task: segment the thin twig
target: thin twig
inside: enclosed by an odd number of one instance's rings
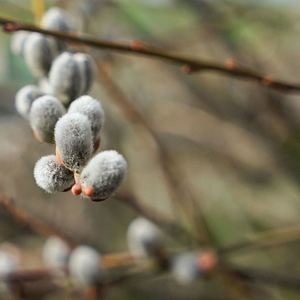
[[[202,244],[209,244],[213,239],[213,235],[202,213],[195,216],[197,209],[195,209],[196,201],[187,187],[183,185],[184,181],[179,179],[180,171],[175,170],[177,164],[170,155],[165,145],[152,127],[126,96],[122,89],[118,86],[110,76],[104,64],[103,64],[97,60],[99,78],[100,84],[104,87],[111,97],[111,98],[118,106],[129,122],[135,127],[138,125],[145,130],[152,139],[156,147],[156,152],[160,163],[161,169],[165,178],[171,198],[178,208],[184,212],[189,219],[193,221],[197,220],[196,232],[197,238]],[[190,205],[190,210],[186,209]]]
[[[271,270],[267,270],[258,268],[249,267],[245,267],[229,264],[223,267],[228,269],[231,272],[237,275],[242,279],[255,283],[263,283],[271,285],[278,285],[282,287],[294,288],[295,289],[300,289],[300,275],[293,275],[286,273],[275,272]]]
[[[192,73],[200,71],[210,71],[257,82],[262,85],[282,92],[300,93],[300,85],[296,84],[292,84],[288,82],[279,80],[274,80],[271,76],[262,75],[250,69],[238,66],[234,64],[223,64],[196,59],[173,53],[150,46],[138,41],[129,42],[129,43],[96,39],[84,36],[80,36],[73,34],[47,30],[30,24],[21,23],[17,21],[2,17],[0,17],[0,23],[6,32],[25,31],[36,32],[69,42],[86,45],[92,47],[114,51],[156,58],[181,66],[188,73]]]
[[[244,241],[225,247],[220,251],[223,254],[233,254],[240,251],[249,251],[258,249],[262,249],[269,248],[300,240],[300,226],[296,226],[292,227],[278,229],[268,230],[254,235],[250,237]]]
[[[186,239],[188,235],[185,229],[175,222],[172,219],[158,211],[144,204],[131,193],[118,193],[117,198],[120,202],[130,206],[137,212],[144,217],[154,223],[167,232],[173,239],[175,236],[177,241]]]
[[[49,237],[50,236],[57,236],[65,240],[72,248],[76,243],[72,239],[53,226],[45,223],[32,216],[23,210],[18,208],[14,205],[13,200],[3,195],[0,195],[0,207],[12,217],[13,217],[15,221],[24,225],[34,232],[43,236]]]

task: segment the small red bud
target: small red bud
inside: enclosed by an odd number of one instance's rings
[[[209,272],[213,270],[217,264],[217,257],[215,253],[211,251],[207,251],[209,252],[203,253],[203,254],[199,256],[198,260],[198,264],[201,270],[206,271],[204,272]]]
[[[83,193],[88,197],[91,197],[93,195],[94,191],[93,187],[91,186],[89,186],[83,189]]]
[[[81,185],[77,183],[73,185],[71,191],[74,196],[77,196],[81,194],[82,190]]]

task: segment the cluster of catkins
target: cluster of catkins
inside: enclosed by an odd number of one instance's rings
[[[101,254],[95,249],[86,245],[80,245],[73,249],[63,240],[58,237],[54,236],[47,239],[43,249],[43,260],[45,265],[50,269],[67,271],[70,276],[81,285],[87,287],[100,284],[107,275],[109,270],[106,270],[101,258]],[[131,222],[128,228],[127,235],[127,242],[130,253],[135,259],[137,263],[146,258],[161,259],[161,254],[166,252],[165,249],[164,238],[158,227],[146,219],[139,217]],[[216,264],[215,256],[209,253],[188,252],[174,255],[170,255],[166,256],[169,264],[164,266],[164,270],[170,271],[176,281],[180,284],[186,285],[192,282],[213,270]],[[18,260],[11,254],[0,251],[0,277],[4,277],[18,270]]]
[[[35,138],[40,142],[56,144],[56,155],[43,156],[36,164],[34,170],[36,184],[49,193],[66,191],[71,189],[74,195],[82,195],[96,201],[105,200],[117,189],[126,173],[127,164],[123,156],[114,151],[103,151],[92,157],[100,144],[100,133],[104,123],[104,111],[99,101],[87,95],[92,85],[95,74],[95,63],[92,57],[84,53],[73,53],[66,49],[66,45],[62,42],[38,33],[32,33],[21,31],[15,33],[12,40],[12,49],[14,53],[23,57],[29,69],[39,80],[39,86],[29,85],[21,88],[16,95],[15,106],[20,115],[29,121]],[[59,8],[51,8],[44,16],[40,24],[45,29],[61,31],[74,31],[75,27],[71,17],[67,12]]]

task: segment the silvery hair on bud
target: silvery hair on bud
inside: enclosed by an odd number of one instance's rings
[[[101,258],[98,252],[92,248],[88,246],[78,246],[71,254],[69,264],[69,268],[70,274],[84,286],[89,286],[98,283],[103,275],[103,271],[101,263]]]
[[[45,13],[41,21],[41,27],[49,30],[60,31],[66,32],[75,31],[75,24],[73,19],[69,12],[58,7],[52,7]]]
[[[197,257],[200,256],[196,253],[183,253],[185,254],[181,254],[177,255],[173,258],[171,267],[172,273],[177,282],[183,285],[189,284],[190,283],[195,280],[201,275],[201,271],[199,266],[197,263]]]
[[[81,88],[80,95],[83,95],[87,93],[90,89],[94,80],[95,75],[96,71],[96,65],[94,60],[90,55],[83,53],[75,53],[73,57],[77,63],[80,71],[81,79]]]
[[[64,167],[64,166],[57,163],[55,155],[48,155],[50,156],[45,156],[39,159],[35,165],[34,170],[34,177],[36,182],[38,186],[44,190],[49,193],[58,192],[62,192],[70,188],[74,183],[74,176],[72,172]]]
[[[63,268],[67,267],[68,263],[69,255],[70,257],[71,250],[67,243],[63,240],[61,238],[54,236],[50,236],[47,240],[44,245],[43,250],[43,260],[46,266],[53,268]]]
[[[19,263],[18,257],[6,251],[0,250],[0,277],[4,277],[4,278],[10,274],[16,271],[18,267]]]
[[[97,201],[105,200],[114,193],[121,183],[126,174],[127,168],[127,163],[123,156],[113,150],[101,152],[91,159],[88,164],[83,170],[80,177],[83,187],[93,187],[93,194],[91,197],[92,200]]]
[[[50,38],[38,33],[32,33],[27,37],[24,51],[24,55],[25,61],[29,69],[35,77],[40,77],[47,76],[51,66],[52,62],[59,52],[58,47],[56,41],[52,38]]]
[[[140,217],[132,221],[129,226],[127,232],[127,241],[129,249],[132,254],[137,257],[143,257],[152,256],[158,250],[163,249],[163,238],[161,232],[157,226],[151,222],[144,218]]]
[[[30,112],[29,118],[31,127],[35,132],[40,140],[44,142],[50,143],[54,143],[54,129],[57,122],[59,118],[63,116],[65,112],[65,110],[61,102],[52,96],[46,95],[36,99],[33,103]]]
[[[43,93],[51,95],[52,94],[52,90],[47,77],[43,77],[39,79],[38,86]]]
[[[74,59],[72,53],[64,52],[57,57],[54,61],[52,65],[51,69],[49,73],[49,83],[52,89],[52,93],[58,97],[62,102],[66,106],[79,96],[81,91],[81,73],[78,64]]]
[[[94,140],[94,141],[99,137],[100,131],[103,125],[105,120],[104,111],[99,101],[91,97],[91,96],[86,95],[80,97],[71,103],[68,112],[72,113],[76,112],[84,114],[89,120],[91,124],[91,128]]]
[[[17,93],[15,99],[15,105],[16,109],[20,115],[21,115],[28,120],[31,107],[34,100],[44,95],[44,94],[37,86],[31,85],[27,85],[20,89]]]
[[[12,34],[11,41],[11,50],[15,55],[22,56],[24,55],[24,52],[26,41],[30,33],[25,31],[17,31]]]
[[[65,166],[69,169],[75,171],[81,170],[81,169],[88,161],[92,154],[93,146],[93,142],[90,122],[86,116],[82,114],[78,113],[66,113],[57,123],[55,129],[55,142],[60,154],[62,160]]]

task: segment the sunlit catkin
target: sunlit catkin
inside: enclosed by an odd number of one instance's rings
[[[25,118],[28,119],[30,111],[33,101],[40,97],[44,95],[44,94],[39,87],[32,85],[28,85],[23,87],[17,92],[17,93],[15,97],[15,106],[18,113]]]
[[[103,268],[101,262],[101,258],[98,252],[94,249],[88,246],[78,246],[72,253],[70,257],[69,266],[69,270],[71,275],[81,284],[85,286],[91,286],[98,283],[101,279],[103,275]]]
[[[107,199],[109,197],[114,193],[121,183],[126,174],[127,168],[127,163],[123,156],[113,150],[108,151],[104,151],[98,154],[90,160],[87,166],[83,170],[80,178],[82,186],[83,195],[84,195],[90,198],[94,201],[99,201]]]
[[[24,54],[25,61],[29,69],[34,76],[39,77],[47,76],[51,66],[52,62],[59,52],[56,41],[54,39],[50,38],[38,33],[31,33],[26,39],[25,43]]]
[[[71,104],[69,108],[69,113],[73,113],[75,112],[84,114],[89,120],[90,121],[94,142],[99,138],[101,127],[102,129],[105,119],[104,112],[101,103],[97,100],[91,97],[91,96],[86,95],[80,97],[73,102]]]
[[[171,270],[173,275],[176,281],[180,284],[185,285],[189,284],[198,278],[201,274],[201,268],[199,263],[198,262],[199,253],[184,253],[182,254],[177,255],[172,259]]]
[[[83,53],[77,53],[73,56],[75,61],[76,61],[80,71],[81,81],[81,86],[80,95],[83,95],[87,93],[90,89],[93,83],[96,71],[96,65],[94,60],[90,55]]]
[[[25,31],[16,31],[18,32],[14,32],[11,37],[11,50],[15,55],[22,56],[24,55],[26,41],[30,33]]]
[[[81,73],[78,64],[74,59],[72,53],[64,52],[57,57],[54,61],[49,74],[49,83],[51,87],[52,93],[59,98],[64,105],[67,106],[80,95],[81,89]]]
[[[68,245],[65,241],[60,238],[56,236],[50,236],[46,241],[43,248],[43,260],[46,266],[53,268],[65,268],[68,266],[68,262],[71,251],[70,247]]]
[[[57,149],[57,153],[63,164],[69,169],[73,171],[80,171],[90,158],[93,150],[93,141],[92,136],[91,125],[88,119],[85,115],[78,113],[66,113],[57,123],[55,129],[55,141]]]
[[[136,257],[145,257],[154,255],[163,248],[163,239],[162,234],[156,225],[144,218],[140,217],[133,220],[130,224],[127,231],[127,241],[130,252]]]
[[[35,165],[34,170],[34,177],[36,182],[38,186],[44,190],[49,193],[58,192],[62,192],[67,190],[71,188],[74,183],[74,177],[72,172],[56,161],[55,155],[48,155],[50,156],[45,156],[39,159]]]
[[[58,7],[52,7],[45,13],[41,21],[41,27],[50,30],[67,32],[74,31],[76,27],[75,28],[75,23],[73,19],[71,14],[69,12]]]
[[[60,101],[59,101],[53,96],[46,95],[36,99],[33,103],[30,112],[29,116],[30,124],[33,130],[35,137],[41,142],[54,143],[54,129],[56,124],[58,120],[65,112],[64,108]]]

